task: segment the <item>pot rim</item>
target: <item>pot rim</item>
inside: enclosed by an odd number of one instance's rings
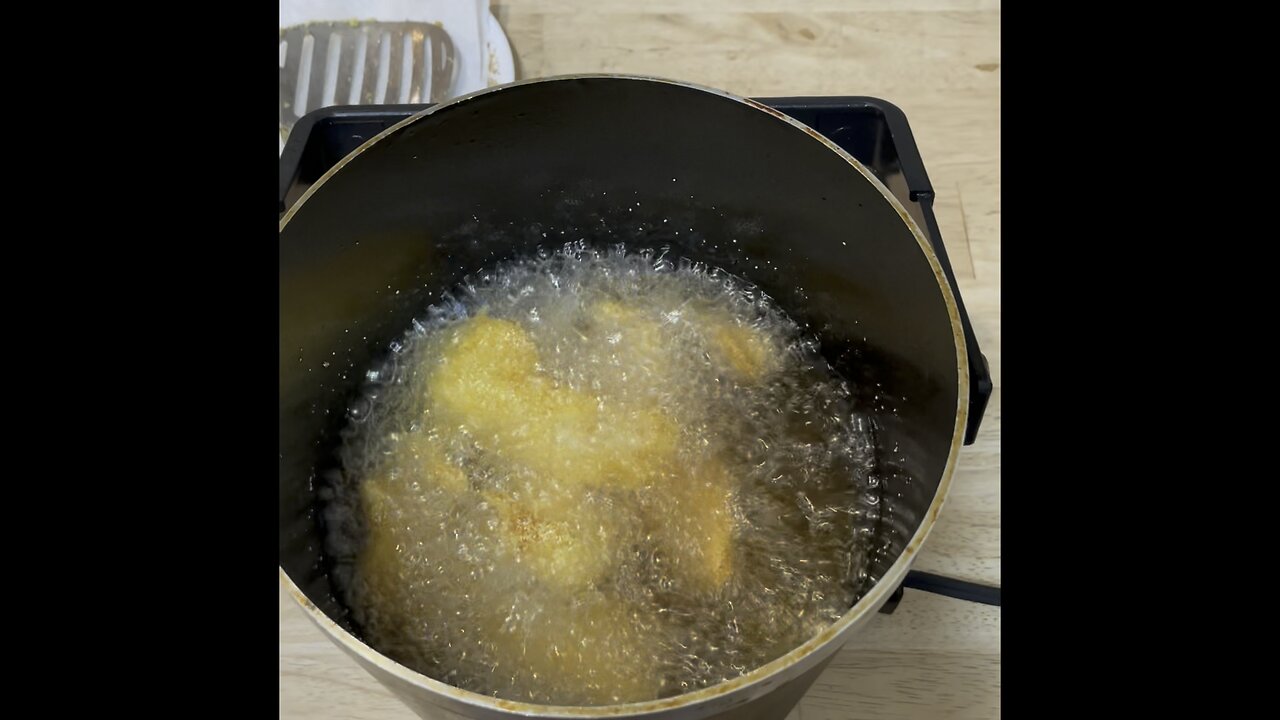
[[[650,76],[604,73],[587,73],[528,79],[483,89],[434,105],[397,123],[362,144],[321,176],[280,219],[280,232],[309,198],[344,166],[378,142],[439,111],[461,105],[477,97],[527,85],[588,79],[610,79],[669,84],[712,94],[764,112],[796,128],[826,146],[865,177],[893,207],[914,236],[937,280],[950,320],[955,345],[958,385],[956,417],[947,458],[934,498],[906,548],[875,585],[836,622],[787,653],[743,675],[703,689],[663,699],[631,703],[596,706],[549,705],[506,700],[457,688],[419,673],[379,653],[332,620],[303,593],[281,565],[279,572],[281,582],[311,620],[344,650],[363,661],[416,688],[481,710],[540,718],[606,718],[644,715],[704,705],[740,692],[752,695],[740,698],[743,703],[763,693],[765,681],[778,674],[806,666],[862,618],[878,609],[899,585],[933,527],[948,495],[967,419],[970,391],[968,357],[962,323],[952,288],[930,243],[897,198],[865,166],[823,135],[791,117],[758,102],[714,88],[688,82]]]

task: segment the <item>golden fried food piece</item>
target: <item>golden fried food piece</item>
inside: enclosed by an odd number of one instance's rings
[[[588,589],[614,568],[621,528],[604,517],[599,507],[577,493],[553,490],[537,494],[524,493],[512,494],[488,491],[482,495],[496,511],[498,524],[495,534],[508,556],[527,568],[548,588],[572,591]]]
[[[458,327],[441,352],[427,385],[429,400],[479,433],[499,433],[513,430],[527,421],[520,413],[535,410],[536,400],[543,399],[548,407],[542,408],[544,416],[554,398],[546,397],[545,381],[536,373],[537,351],[527,333],[517,324],[480,315]]]
[[[389,457],[386,463],[388,472],[394,471],[401,480],[420,479],[430,486],[439,488],[452,495],[464,494],[469,488],[469,482],[466,474],[462,469],[448,460],[442,443],[439,439],[420,432],[398,434],[396,438]],[[403,474],[410,474],[406,479]]]
[[[687,307],[681,310],[681,320],[690,324],[701,334],[714,362],[752,383],[777,369],[777,350],[764,334],[749,326],[738,323],[733,317],[720,310]],[[616,301],[606,300],[594,304],[589,310],[591,318],[599,333],[617,344],[629,364],[660,372],[671,366],[669,340],[664,337],[661,323],[651,314]]]
[[[698,328],[706,340],[713,357],[744,379],[755,382],[777,369],[779,364],[777,350],[765,336],[754,328],[739,323],[726,314],[716,311],[695,311],[687,314],[688,320]]]
[[[518,668],[520,673],[570,704],[600,705],[656,699],[662,685],[660,673],[652,660],[659,652],[653,631],[646,631],[642,623],[624,602],[607,593],[593,591],[576,595],[562,607],[534,616],[512,626],[504,623],[505,615],[493,615],[485,627],[485,637],[491,640],[497,655]]]
[[[438,439],[417,432],[395,435],[389,454],[378,470],[360,482],[360,497],[367,534],[359,558],[360,574],[373,589],[373,596],[380,598],[386,606],[404,608],[409,600],[402,585],[413,555],[410,548],[418,539],[418,528],[427,526],[434,510],[428,505],[441,502],[441,496],[428,494],[434,489],[442,491],[446,497],[458,497],[469,490],[468,479],[462,469],[449,462]],[[402,609],[390,615],[397,616],[407,612]]]
[[[537,368],[538,353],[526,332],[516,323],[480,315],[463,324],[445,346],[428,382],[428,394],[441,418],[469,429],[496,455],[558,483],[587,487],[641,487],[650,482],[654,472],[674,456],[678,428],[656,408],[603,406],[588,394],[557,386]]]
[[[670,352],[659,322],[650,315],[613,300],[605,300],[593,304],[588,311],[595,333],[618,347],[619,354],[629,365],[661,372],[670,366]]]
[[[669,517],[657,518],[656,535],[660,546],[668,557],[673,574],[686,588],[698,591],[714,591],[724,586],[733,573],[734,493],[733,479],[721,463],[709,461],[691,471],[687,478],[675,481],[668,490],[675,501],[675,510]]]
[[[384,476],[368,477],[360,486],[361,500],[366,520],[367,536],[358,558],[358,575],[369,590],[364,595],[377,601],[377,620],[379,633],[388,636],[398,636],[413,616],[410,593],[403,580],[411,560],[406,545],[411,540],[403,535],[406,524],[402,519],[404,513],[412,513],[412,504],[400,493],[394,491],[398,485]]]
[[[759,334],[750,328],[726,323],[713,326],[709,332],[712,344],[724,360],[741,375],[753,381],[762,378],[772,367],[774,359],[767,344]]]

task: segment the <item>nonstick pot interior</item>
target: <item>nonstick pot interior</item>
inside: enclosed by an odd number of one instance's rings
[[[828,144],[775,114],[734,98],[677,83],[598,76],[523,84],[461,100],[404,124],[343,163],[285,216],[280,235],[280,564],[318,609],[354,632],[329,582],[318,503],[347,408],[369,368],[428,306],[462,279],[508,259],[574,242],[667,250],[668,257],[708,263],[752,281],[820,340],[823,354],[851,384],[874,431],[883,510],[872,574],[877,577],[903,552],[936,495],[956,436],[959,393],[957,322],[944,299],[943,281],[905,216],[876,183]]]

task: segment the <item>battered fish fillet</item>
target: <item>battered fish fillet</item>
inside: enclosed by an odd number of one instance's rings
[[[538,369],[538,351],[525,331],[516,323],[480,315],[461,325],[445,345],[427,384],[429,398],[441,418],[468,429],[494,454],[565,486],[628,488],[645,487],[675,454],[678,431],[673,422],[656,408],[603,406],[592,396],[556,385]]]

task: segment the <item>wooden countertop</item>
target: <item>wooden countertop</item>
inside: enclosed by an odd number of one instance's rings
[[[695,0],[497,0],[492,5],[517,54],[519,78],[586,72],[634,73],[688,80],[747,96],[868,95],[890,100],[906,112],[936,192],[936,215],[980,345],[989,362],[996,387],[976,444],[962,449],[950,498],[915,568],[996,584],[1000,583],[1000,1],[994,0]],[[994,718],[1000,715],[1000,610],[909,590],[895,614],[877,616],[838,653],[789,720],[835,720],[911,718]],[[320,633],[282,589],[280,593],[280,718],[411,720],[414,715]]]

